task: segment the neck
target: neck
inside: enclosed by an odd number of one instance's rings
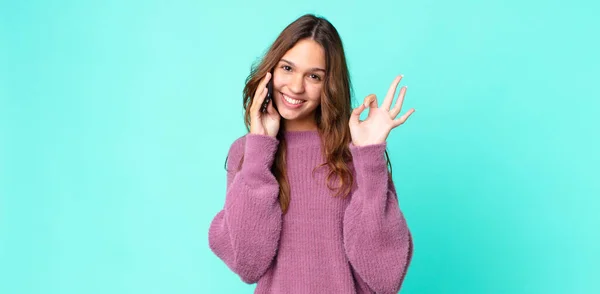
[[[283,120],[283,127],[285,131],[314,131],[318,130],[318,128],[315,120],[313,119],[309,119],[307,120],[302,121],[296,120]]]

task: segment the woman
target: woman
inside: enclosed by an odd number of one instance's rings
[[[253,68],[244,88],[245,123],[249,133],[235,141],[229,150],[227,163],[227,186],[224,208],[214,217],[209,230],[209,244],[213,252],[246,283],[257,283],[255,293],[398,293],[412,257],[412,237],[399,207],[395,189],[388,167],[386,140],[391,130],[405,122],[415,109],[398,118],[406,88],[402,88],[396,103],[392,108],[392,101],[402,76],[395,78],[380,108],[374,95],[367,96],[362,105],[352,111],[349,75],[341,40],[336,29],[326,19],[306,14],[285,28],[272,45],[261,62]],[[271,79],[273,92],[265,110],[261,109],[268,91],[267,86]],[[359,121],[360,113],[369,107],[368,119]]]

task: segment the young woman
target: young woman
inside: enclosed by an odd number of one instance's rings
[[[388,167],[386,140],[391,130],[405,122],[414,109],[398,118],[407,87],[402,87],[396,103],[392,104],[401,75],[394,80],[380,107],[374,94],[367,96],[359,107],[352,111],[350,80],[341,39],[336,29],[326,19],[306,14],[285,28],[272,45],[260,63],[252,69],[244,89],[245,123],[249,133],[233,142],[228,154],[227,166],[227,186],[224,208],[214,217],[209,230],[210,249],[246,283],[257,283],[255,293],[398,293],[412,258],[413,246],[411,235],[399,206],[395,188]],[[268,91],[266,86],[272,81],[273,94],[265,112],[261,109]],[[368,117],[362,122],[359,115],[369,107]]]

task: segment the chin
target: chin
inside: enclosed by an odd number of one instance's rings
[[[288,109],[284,109],[280,112],[279,112],[281,117],[284,119],[289,120],[293,120],[298,118],[298,113],[290,113]]]

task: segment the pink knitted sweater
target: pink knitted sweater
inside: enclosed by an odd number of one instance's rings
[[[313,174],[313,168],[324,162],[318,131],[295,131],[285,133],[287,148],[287,170],[291,200],[287,213],[283,215],[278,201],[279,185],[270,170],[279,141],[275,138],[264,135],[247,134],[234,142],[229,151],[226,197],[224,207],[212,220],[209,230],[209,242],[211,250],[234,272],[246,283],[258,283],[254,293],[398,293],[412,258],[413,244],[411,235],[399,206],[394,185],[389,175],[384,154],[387,143],[357,147],[350,142],[349,146],[353,159],[349,166],[356,180],[349,197],[332,197],[326,183],[327,167],[317,168]],[[242,154],[244,158],[241,169],[237,170]]]

